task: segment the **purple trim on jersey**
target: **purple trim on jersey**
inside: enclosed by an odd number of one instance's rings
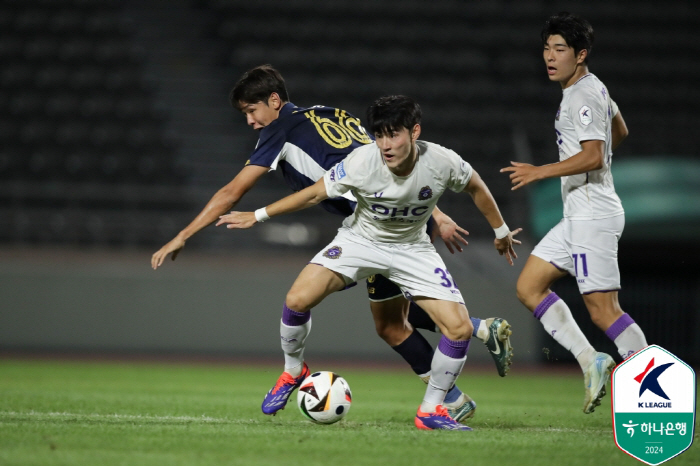
[[[560,298],[555,292],[551,292],[548,296],[543,299],[543,301],[538,304],[534,311],[534,317],[540,320],[542,317],[552,305],[560,299]]]
[[[302,325],[306,323],[310,320],[311,316],[310,311],[304,312],[297,312],[287,307],[286,302],[283,306],[282,324],[283,323],[288,326],[298,326]]]
[[[476,337],[477,336],[477,332],[481,322],[481,319],[472,317],[470,319],[473,325],[473,331],[472,336]]]
[[[457,359],[461,359],[465,357],[467,353],[469,346],[471,340],[461,341],[456,341],[448,339],[447,337],[443,335],[440,340],[438,347],[438,350],[445,355],[452,358]]]
[[[584,79],[588,77],[592,76],[592,73],[588,73],[577,80],[574,84],[575,85],[577,84]]]
[[[615,289],[594,290],[581,293],[583,295],[588,295],[594,293],[601,293],[616,292],[620,290],[622,288],[617,288]]]
[[[605,332],[610,340],[615,341],[619,335],[631,325],[636,322],[626,313],[625,313],[615,321]]]

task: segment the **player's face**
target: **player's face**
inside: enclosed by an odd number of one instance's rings
[[[375,134],[375,139],[387,166],[395,175],[404,176],[410,174],[415,164],[416,156],[415,142],[420,134],[420,125],[415,125],[412,130],[405,128],[386,134]]]
[[[574,48],[569,46],[561,35],[550,35],[544,47],[543,54],[549,78],[551,81],[558,82],[565,88],[572,84],[582,75],[587,71],[584,62],[587,52],[586,50],[582,50],[576,55]]]
[[[282,106],[277,94],[272,94],[267,103],[260,101],[261,102],[251,103],[239,102],[239,106],[246,117],[247,124],[251,126],[256,130],[262,129],[278,118],[281,106]]]

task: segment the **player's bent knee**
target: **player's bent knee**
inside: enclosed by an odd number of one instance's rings
[[[466,340],[470,338],[472,334],[474,329],[470,319],[466,319],[457,323],[447,326],[443,330],[442,328],[442,333],[448,338],[452,340],[459,341]]]
[[[378,336],[388,344],[391,346],[396,346],[403,342],[409,336],[411,332],[403,326],[399,327],[390,325],[383,325],[377,324],[375,327]]]
[[[290,290],[286,296],[285,303],[288,308],[297,312],[303,312],[309,309],[311,306],[307,299],[306,299],[302,293],[296,292],[294,290]]]
[[[546,297],[550,290],[546,287],[544,289],[540,286],[534,284],[528,279],[523,279],[521,276],[516,285],[516,295],[520,302],[532,312],[542,300]]]

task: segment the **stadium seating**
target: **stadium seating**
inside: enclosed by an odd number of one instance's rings
[[[142,73],[144,54],[131,41],[132,28],[130,20],[123,15],[121,0],[17,0],[0,2],[0,180],[0,241],[13,243],[149,245],[166,239],[142,227],[133,219],[141,219],[143,226],[162,216],[185,210],[189,205],[184,193],[185,179],[175,163],[175,146],[164,134],[164,120],[153,108],[150,86],[145,81]],[[129,187],[117,191],[132,196],[136,192],[140,197],[132,202],[121,202],[112,196],[116,185]],[[148,188],[164,185],[170,201],[165,203]]]
[[[522,153],[530,154],[530,163],[549,163],[557,157],[551,130],[560,90],[546,80],[540,60],[539,29],[551,7],[539,1],[460,2],[451,0],[415,1],[286,1],[200,0],[198,4],[212,13],[211,35],[228,45],[226,58],[234,76],[262,62],[276,65],[287,78],[294,102],[301,105],[349,103],[347,109],[363,117],[365,106],[380,94],[405,93],[413,96],[425,107],[424,138],[441,142],[469,158],[480,173],[500,188],[508,186],[494,173]],[[616,3],[575,2],[567,7],[589,18],[596,27],[597,39],[591,58],[591,70],[607,83],[634,136],[620,149],[620,156],[665,153],[691,155],[696,151],[697,139],[686,137],[697,124],[697,116],[676,118],[672,109],[684,108],[689,97],[696,110],[700,97],[692,85],[700,76],[700,67],[691,60],[664,61],[681,55],[669,49],[669,37],[687,38],[681,42],[697,48],[691,36],[697,26],[700,10],[689,2],[679,0],[661,11],[650,2],[639,2],[631,9]],[[522,210],[523,197],[497,196],[506,212]],[[526,136],[516,141],[513,135],[519,131]],[[452,209],[450,198],[445,200],[446,209]],[[473,233],[488,232],[477,227]],[[670,66],[680,73],[669,73]]]
[[[188,9],[211,50],[221,50],[216,72],[230,76],[218,91],[224,100],[226,90],[244,70],[262,63],[273,63],[286,76],[294,103],[338,105],[363,118],[366,106],[380,94],[403,93],[414,96],[424,107],[423,138],[441,143],[464,155],[488,182],[507,216],[527,210],[527,195],[509,195],[508,180],[497,171],[512,160],[549,163],[557,156],[551,129],[560,91],[545,78],[540,60],[539,28],[552,6],[539,0],[468,2],[453,0],[316,1],[312,0],[192,0],[171,6]],[[124,183],[130,186],[168,186],[180,212],[193,212],[183,193],[188,183],[175,161],[178,157],[195,167],[199,162],[193,154],[179,152],[166,128],[168,113],[153,108],[154,81],[145,77],[146,52],[133,40],[136,22],[125,13],[123,0],[5,0],[0,5],[0,179],[5,183],[91,183],[109,190]],[[590,18],[596,28],[596,42],[591,58],[591,69],[605,81],[622,111],[633,134],[620,149],[617,158],[655,154],[694,155],[698,145],[697,133],[699,92],[693,84],[700,78],[700,66],[680,50],[697,50],[695,38],[700,10],[693,2],[670,0],[669,8],[659,9],[650,1],[635,2],[634,9],[615,2],[572,2],[567,7]],[[4,186],[0,188],[0,214],[15,215],[29,202]],[[259,186],[271,200],[288,192],[284,187],[264,182]],[[227,123],[220,131],[250,138],[248,127]],[[450,195],[440,205],[447,211],[461,211],[461,201]],[[477,220],[469,228],[473,236],[492,234],[485,223]],[[162,241],[144,233],[137,242],[154,246]],[[144,205],[154,205],[146,189]],[[154,15],[157,21],[168,22],[165,15]]]

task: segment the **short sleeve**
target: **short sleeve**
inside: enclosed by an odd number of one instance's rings
[[[327,193],[330,198],[340,197],[352,189],[359,187],[366,173],[362,168],[362,154],[367,145],[354,150],[343,160],[338,163],[325,173],[324,177],[324,181]]]
[[[607,113],[608,111],[607,103],[603,97],[599,95],[592,88],[584,88],[573,94],[570,101],[570,113],[577,138],[579,142],[589,140],[605,140],[607,135],[605,123],[608,117]]]
[[[447,187],[454,192],[462,192],[471,179],[473,172],[473,170],[470,164],[462,159],[458,154],[448,149],[448,159],[450,166],[450,177],[447,184]]]
[[[619,110],[619,108],[617,104],[611,99],[610,103],[611,105],[611,118],[613,118],[618,114]]]
[[[277,125],[272,125],[262,129],[260,138],[253,153],[251,155],[246,165],[254,165],[266,167],[270,167],[274,170],[277,166],[278,161],[283,152],[286,141],[286,133],[275,127]]]

